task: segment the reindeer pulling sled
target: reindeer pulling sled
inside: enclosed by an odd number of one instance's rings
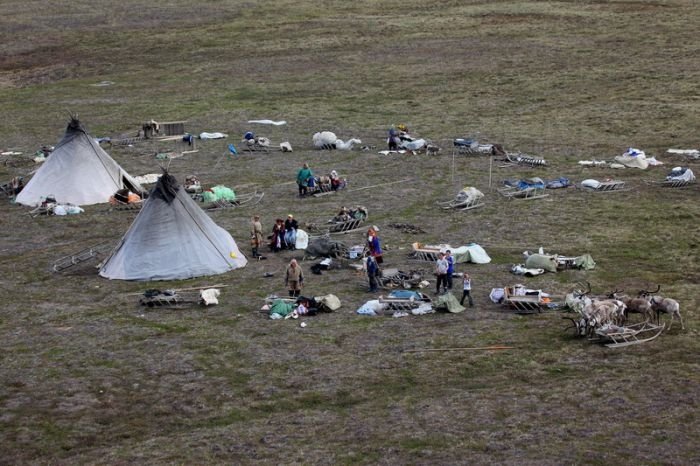
[[[617,348],[644,343],[656,339],[663,331],[666,324],[656,325],[645,321],[627,326],[619,326],[612,324],[606,324],[595,330],[595,335],[588,340],[600,343],[610,348]]]
[[[586,291],[577,290],[566,296],[567,306],[578,314],[578,318],[568,317],[562,317],[573,322],[568,328],[575,328],[576,335],[587,337],[589,341],[601,343],[610,348],[616,348],[639,344],[653,340],[659,336],[665,330],[665,324],[659,324],[659,312],[671,313],[672,319],[677,316],[683,325],[680,315],[678,303],[674,300],[653,295],[660,290],[660,286],[653,292],[642,290],[636,298],[621,294],[617,289],[605,297],[593,298],[588,296],[591,289],[588,283]],[[627,320],[630,313],[638,313],[644,317],[644,321],[628,325]],[[652,315],[656,312],[656,323],[652,323]]]

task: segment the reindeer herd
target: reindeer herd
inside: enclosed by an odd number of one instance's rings
[[[616,290],[603,297],[590,297],[591,288],[590,283],[587,283],[587,290],[576,290],[566,296],[566,305],[579,314],[578,319],[570,318],[578,335],[594,338],[597,330],[610,326],[624,327],[628,320],[629,314],[640,314],[645,322],[653,322],[660,323],[660,314],[670,314],[671,320],[668,331],[673,324],[674,319],[678,318],[683,329],[685,328],[681,317],[679,304],[676,300],[658,295],[660,284],[655,291],[640,290],[636,297],[623,294],[623,290]]]

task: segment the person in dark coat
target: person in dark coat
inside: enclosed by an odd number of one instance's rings
[[[370,255],[366,257],[366,266],[369,285],[369,292],[377,292],[379,287],[380,270],[375,258]]]
[[[284,221],[281,219],[277,219],[272,231],[272,235],[270,237],[270,241],[269,246],[272,252],[277,252],[282,249],[284,242],[284,235],[285,231],[284,226]]]
[[[298,223],[291,213],[290,213],[284,223],[284,227],[285,231],[284,238],[285,247],[291,250],[295,250],[296,238],[296,232],[298,228]]]

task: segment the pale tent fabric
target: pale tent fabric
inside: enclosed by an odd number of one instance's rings
[[[526,268],[540,268],[550,272],[557,272],[557,256],[552,255],[538,254],[532,254],[527,257],[525,264]]]
[[[308,247],[309,239],[308,233],[303,230],[299,229],[297,229],[296,234],[296,239],[295,248],[297,249],[304,250]]]
[[[491,263],[491,259],[486,252],[480,245],[473,243],[453,249],[451,251],[455,259],[455,263],[460,263],[469,262],[479,264]]]
[[[63,137],[54,150],[16,198],[17,203],[32,206],[40,204],[44,198],[52,194],[58,202],[79,205],[88,205],[108,202],[110,197],[118,190],[125,189],[140,194],[144,191],[137,181],[122,169],[99,145],[94,138],[90,136],[77,118],[72,118]]]
[[[233,237],[210,218],[177,183],[174,177],[166,173],[160,179],[119,245],[101,268],[99,274],[105,278],[131,280],[173,280],[220,274],[247,265],[247,259],[241,254]]]
[[[649,165],[646,155],[643,151],[633,148],[629,148],[625,153],[620,156],[617,156],[613,159],[617,162],[627,167],[632,168],[647,169]]]

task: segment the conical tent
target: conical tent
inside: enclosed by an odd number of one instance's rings
[[[247,260],[240,252],[232,236],[212,220],[178,184],[173,176],[164,172],[121,242],[101,268],[99,274],[105,278],[129,280],[172,280],[219,274],[247,265]]]
[[[40,204],[45,197],[52,195],[59,203],[69,203],[77,205],[87,205],[108,202],[110,197],[119,189],[127,189],[140,195],[144,189],[111,158],[87,132],[78,119],[73,117],[68,125],[64,136],[55,149],[15,199],[17,203],[32,206]]]

